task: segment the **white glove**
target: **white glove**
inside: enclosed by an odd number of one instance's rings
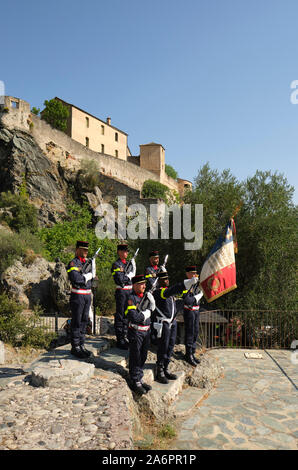
[[[200,292],[200,293],[194,296],[196,300],[196,302],[200,302],[199,301],[203,296],[203,292]]]
[[[134,259],[131,260],[132,268],[133,268],[131,272],[128,275],[127,273],[127,278],[128,276],[130,280],[135,276],[136,272],[136,264]]]
[[[92,260],[92,278],[95,278],[96,276],[96,262],[95,258],[93,259]]]
[[[194,277],[190,279],[185,279],[184,281],[184,285],[187,290],[188,290],[193,286],[191,285],[195,285],[198,281],[198,278],[196,277]]]
[[[92,277],[92,272],[85,274],[83,274],[83,277],[85,278],[85,282],[87,285],[87,282],[91,280],[93,276]]]
[[[145,321],[149,318],[151,317],[151,311],[148,309],[147,309],[141,313],[144,315],[144,320],[142,321]]]
[[[150,307],[149,307],[151,311],[154,311],[156,307],[155,300],[152,294],[153,293],[148,292],[147,295],[147,297],[150,303]]]
[[[133,268],[132,272],[133,270],[133,276],[135,276],[136,272],[136,264],[135,259],[132,259],[131,262]]]
[[[162,265],[161,267],[160,265],[160,271],[162,272],[166,272],[166,268]]]

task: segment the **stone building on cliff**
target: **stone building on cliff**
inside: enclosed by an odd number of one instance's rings
[[[9,111],[5,119],[7,124],[13,126],[17,125],[31,131],[41,148],[49,153],[49,142],[66,151],[68,159],[67,166],[80,162],[85,158],[91,158],[97,160],[100,173],[122,183],[131,188],[141,191],[145,181],[149,179],[162,183],[182,196],[185,190],[192,189],[192,183],[180,178],[176,180],[168,176],[165,171],[165,149],[161,144],[153,143],[140,145],[140,153],[137,157],[131,155],[128,145],[128,134],[112,125],[110,116],[104,121],[77,107],[57,97],[54,98],[65,104],[69,111],[66,133],[53,129],[45,122],[30,112],[30,104],[24,100],[10,96],[5,96],[2,107]]]

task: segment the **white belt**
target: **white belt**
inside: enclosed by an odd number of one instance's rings
[[[140,331],[148,331],[150,329],[150,325],[146,326],[139,325],[133,324],[132,324],[130,322],[129,327]]]
[[[116,286],[116,289],[127,290],[131,290],[132,289],[132,285],[128,286],[120,287],[122,286]]]
[[[200,306],[195,306],[191,308],[184,306],[184,308],[191,311],[195,311],[200,309]]]
[[[71,291],[73,293],[81,294],[88,295],[86,294],[91,294],[91,289],[78,289],[72,288]]]

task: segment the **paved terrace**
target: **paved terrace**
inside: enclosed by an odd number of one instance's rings
[[[218,381],[217,385],[195,411],[187,419],[182,422],[177,438],[173,445],[173,449],[221,449],[232,450],[241,449],[258,450],[277,449],[298,450],[298,364],[291,361],[291,351],[271,350],[239,350],[223,349],[210,351],[212,355],[224,366],[224,377]],[[248,359],[244,356],[247,351],[261,354],[262,358],[258,359]]]

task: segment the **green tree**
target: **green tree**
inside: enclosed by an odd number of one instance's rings
[[[40,113],[40,108],[32,107],[31,112],[32,114],[39,115]]]
[[[177,180],[178,176],[178,174],[176,170],[170,165],[169,164],[165,164],[165,173],[169,176],[176,180]]]
[[[66,131],[67,127],[67,120],[69,116],[69,112],[68,108],[59,101],[55,99],[48,100],[44,101],[45,109],[41,113],[41,119],[45,120],[48,123],[53,127],[64,132]]]
[[[244,182],[239,182],[228,169],[220,173],[216,170],[211,170],[209,164],[205,164],[200,170],[195,180],[194,191],[187,195],[187,202],[203,204],[204,222],[204,238],[202,250],[193,254],[193,258],[201,267],[210,250],[239,203],[243,204],[239,213],[235,218],[238,243],[238,254],[236,254],[237,284],[237,289],[213,302],[212,307],[217,308],[274,309],[295,310],[297,303],[296,275],[297,271],[297,207],[292,203],[293,190],[284,176],[276,173],[257,171],[255,175]]]

